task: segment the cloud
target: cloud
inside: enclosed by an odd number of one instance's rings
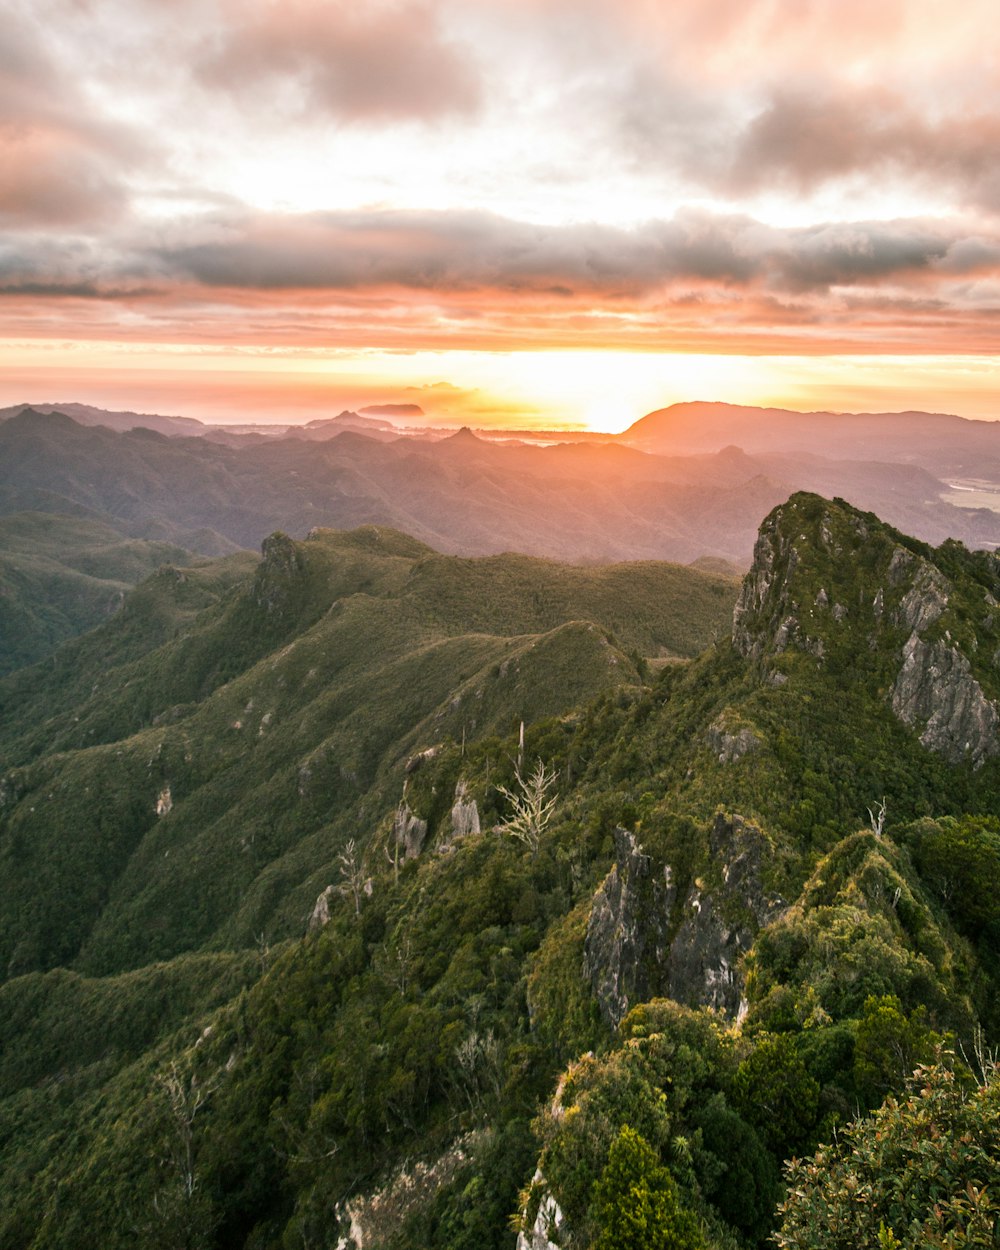
[[[233,5],[229,11],[230,20],[211,53],[203,58],[196,72],[203,83],[248,99],[278,80],[286,80],[304,111],[319,109],[340,120],[353,122],[428,121],[475,112],[479,102],[478,80],[470,62],[470,54],[443,35],[435,8],[426,3],[352,5],[339,0],[323,5],[267,0],[263,3]]]
[[[7,227],[70,226],[94,225],[111,221],[121,216],[128,198],[118,165],[104,154],[57,132],[34,127],[13,135],[0,135],[0,224]]]
[[[792,15],[776,0],[673,0],[377,0],[361,5],[331,0],[14,0],[0,28],[0,319],[43,327],[38,334],[148,335],[158,341],[388,344],[587,343],[777,346],[919,341],[933,351],[970,333],[992,346],[1000,277],[999,38],[986,0],[971,0],[934,26],[940,0],[811,0]]]
[[[825,291],[832,287],[904,279],[942,269],[952,274],[986,271],[996,266],[998,240],[964,234],[955,227],[917,221],[837,223],[782,230],[747,217],[691,210],[629,230],[594,224],[547,226],[515,221],[482,211],[452,212],[385,211],[256,216],[194,227],[192,238],[178,238],[152,250],[143,268],[208,287],[250,288],[264,291],[404,288],[420,292],[462,293],[490,289],[503,293],[534,292],[557,298],[599,296],[613,300],[639,297],[670,283],[693,281],[735,286],[755,284],[788,292]]]
[[[120,218],[128,199],[124,175],[127,170],[145,162],[151,144],[140,140],[131,128],[101,115],[77,89],[35,25],[11,12],[0,19],[0,225],[9,228],[98,225]]]
[[[901,350],[931,340],[936,350],[998,350],[1000,340],[1000,234],[935,221],[854,222],[779,229],[748,217],[689,211],[627,231],[602,225],[542,226],[480,212],[384,212],[217,215],[164,224],[153,238],[147,230],[119,231],[115,241],[34,234],[0,244],[0,332],[174,342],[204,342],[237,353],[243,343],[289,350],[376,347],[382,350],[618,347],[742,353]]]
[[[942,15],[939,0],[891,0],[874,5],[862,0],[813,0],[790,14],[785,4],[726,0],[711,4],[680,0],[660,7],[622,0],[624,13],[607,51],[607,71],[592,78],[587,125],[616,135],[635,172],[681,186],[686,196],[708,195],[746,206],[749,196],[779,196],[793,203],[831,186],[848,185],[853,193],[923,195],[926,199],[1000,211],[1000,108],[1000,35],[987,0],[973,0]]]
[[[870,179],[905,176],[922,181],[946,179],[966,200],[994,209],[1000,208],[1000,172],[995,155],[1000,148],[1000,116],[966,112],[929,119],[885,89],[840,90],[779,89],[764,108],[732,142],[731,164],[719,180],[733,195],[783,185],[805,192],[827,181],[860,174]]]

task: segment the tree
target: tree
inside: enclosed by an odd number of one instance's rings
[[[208,1197],[200,1188],[196,1164],[195,1121],[204,1110],[221,1082],[221,1070],[203,1078],[172,1061],[167,1069],[154,1077],[166,1138],[166,1151],[161,1163],[165,1180],[153,1198],[152,1210],[141,1231],[142,1244],[164,1250],[205,1250],[211,1243],[216,1217]]]
[[[344,851],[337,855],[342,881],[338,888],[339,892],[353,900],[356,916],[360,915],[362,897],[372,893],[372,881],[368,875],[364,861],[357,849],[354,839],[350,839]]]
[[[864,1005],[864,1014],[857,1028],[854,1068],[855,1082],[870,1106],[875,1105],[890,1091],[900,1089],[919,1063],[929,1061],[943,1039],[927,1026],[925,1008],[919,1006],[907,1015],[902,1011],[899,999],[894,994],[879,997],[869,996]]]
[[[740,1064],[733,1081],[733,1100],[742,1116],[756,1128],[767,1145],[781,1157],[802,1141],[815,1124],[818,1111],[820,1090],[797,1051],[793,1037],[787,1034],[767,1034],[762,1036],[751,1053]]]
[[[539,758],[530,777],[524,778],[520,764],[515,768],[516,789],[512,790],[504,786],[497,786],[498,792],[504,796],[511,805],[512,813],[507,819],[496,826],[496,831],[514,837],[526,845],[533,853],[537,852],[541,837],[550,821],[557,802],[556,796],[549,797],[549,793],[559,777],[554,770],[550,772]]]
[[[960,818],[943,817],[936,821],[926,821],[914,826],[911,837],[916,864],[921,874],[942,899],[959,930],[974,941],[985,941],[1000,949],[1000,824],[995,817],[964,816]]]
[[[812,1158],[792,1161],[786,1168],[787,1198],[778,1210],[783,1222],[774,1240],[781,1250],[837,1250],[849,1246],[880,1246],[897,1250],[963,1250],[974,1247],[995,1247],[1000,1239],[1000,1206],[994,1196],[1000,1196],[1000,1080],[994,1067],[979,1087],[969,1079],[963,1082],[951,1068],[940,1063],[917,1070],[902,1101],[889,1096],[877,1112],[842,1129],[836,1144],[821,1147]]]
[[[591,1212],[596,1234],[593,1250],[696,1250],[704,1245],[697,1218],[678,1201],[676,1185],[668,1169],[661,1164],[656,1154],[642,1136],[627,1125],[623,1125],[610,1150],[607,1163],[594,1185]]]

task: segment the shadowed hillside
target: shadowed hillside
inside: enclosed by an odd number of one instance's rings
[[[947,468],[933,447],[925,462],[912,459],[898,422],[885,418],[890,434],[871,447],[849,437],[832,447],[825,432],[855,418],[831,418],[827,425],[801,418],[811,433],[801,442],[753,438],[762,426],[758,410],[742,410],[719,430],[709,408],[705,436],[710,452],[690,453],[706,443],[653,437],[652,454],[620,443],[565,443],[549,446],[488,442],[465,430],[444,439],[375,437],[350,429],[320,440],[295,436],[221,443],[136,429],[123,433],[80,425],[61,415],[24,412],[0,424],[0,512],[35,510],[88,516],[141,538],[171,542],[211,556],[239,547],[256,548],[276,528],[302,538],[314,527],[351,528],[371,524],[395,527],[442,551],[470,556],[515,551],[567,561],[666,559],[686,563],[706,556],[748,565],[758,524],[769,510],[800,488],[840,496],[935,544],[950,536],[975,547],[1000,544],[1000,514],[986,508],[954,507],[955,492],[936,476]],[[991,463],[975,442],[995,432],[980,423],[957,421],[981,476]]]

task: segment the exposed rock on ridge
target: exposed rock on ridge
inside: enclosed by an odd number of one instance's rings
[[[927,644],[913,631],[903,649],[903,662],[891,693],[891,708],[904,723],[920,730],[920,741],[955,764],[966,757],[976,766],[1000,751],[998,732],[1000,721],[995,703],[987,699],[980,684],[973,678],[968,660],[954,647],[941,643]]]
[[[680,898],[670,864],[654,870],[653,859],[643,851],[634,834],[621,828],[615,832],[616,861],[595,897],[585,938],[584,967],[604,1019],[616,1027],[632,1005],[663,993],[686,1005],[711,1006],[737,1017],[742,1011],[744,982],[741,960],[759,928],[774,919],[784,908],[783,900],[764,891],[761,868],[770,846],[761,831],[738,816],[717,815],[709,836],[709,855],[722,880],[709,886],[697,879]]]
[[[951,543],[934,552],[911,542],[874,518],[842,503],[800,493],[772,512],[762,524],[751,568],[745,579],[733,615],[733,645],[744,658],[763,664],[792,648],[826,662],[835,652],[840,666],[859,682],[869,673],[897,717],[917,733],[923,745],[954,763],[968,761],[977,767],[1000,752],[1000,719],[995,692],[983,688],[990,674],[970,659],[983,644],[996,643],[994,592],[1000,584],[1000,563],[995,556],[969,552]],[[971,620],[970,601],[979,617]]]
[[[451,811],[451,836],[452,840],[480,833],[480,818],[476,801],[469,796],[467,785],[464,779],[460,779],[456,786],[454,801]]]
[[[403,848],[406,859],[416,859],[422,851],[428,828],[427,822],[414,814],[405,801],[401,801],[394,816],[393,825],[394,842],[397,848]]]

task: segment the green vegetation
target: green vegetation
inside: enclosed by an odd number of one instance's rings
[[[0,517],[0,676],[45,658],[61,643],[99,625],[118,610],[129,588],[165,564],[190,565],[198,559],[177,545],[127,538],[123,532],[91,519],[40,513],[18,513]]]
[[[593,1200],[594,1220],[597,1230],[594,1242],[595,1250],[698,1250],[703,1244],[695,1218],[678,1203],[676,1187],[668,1170],[660,1164],[655,1153],[639,1134],[623,1125],[608,1154],[608,1161],[594,1186]]]
[[[995,1084],[987,1069],[997,1030],[997,756],[954,760],[928,749],[891,708],[906,630],[897,614],[927,591],[948,600],[927,636],[983,653],[993,641],[991,558],[928,550],[844,506],[799,496],[771,520],[774,577],[743,618],[737,646],[721,640],[721,580],[668,567],[574,570],[517,557],[459,561],[383,528],[270,540],[249,578],[222,563],[144,583],[111,622],[3,686],[0,858],[8,887],[0,904],[0,1170],[0,1246],[28,1250],[118,1250],[136,1244],[282,1250],[332,1246],[350,1231],[385,1250],[512,1250],[513,1228],[547,1225],[563,1250],[636,1246],[752,1250],[781,1228],[782,1245],[991,1245]],[[645,684],[631,658],[698,652]],[[903,1149],[915,1123],[928,1126],[920,1152]],[[919,1094],[905,1083],[926,1064]]]
[[[787,1169],[788,1196],[780,1209],[784,1219],[776,1238],[778,1247],[826,1250],[847,1245],[876,1245],[888,1250],[915,1250],[996,1246],[1000,1209],[994,1197],[1000,1182],[1000,1086],[996,1069],[991,1067],[979,1087],[947,1066],[938,1064],[918,1069],[902,1098],[889,1097],[873,1116],[852,1122],[843,1131],[836,1145],[824,1147],[810,1158],[796,1161]]]

